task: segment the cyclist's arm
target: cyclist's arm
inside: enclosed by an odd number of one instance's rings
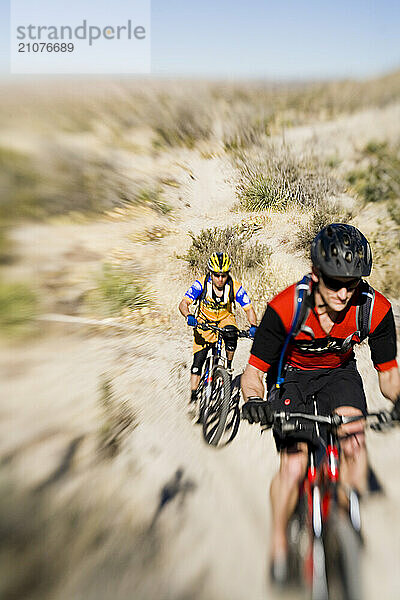
[[[254,309],[252,305],[249,297],[242,285],[235,281],[234,283],[236,292],[235,297],[236,302],[243,308],[246,314],[248,322],[253,326],[257,326],[257,317]]]
[[[259,369],[249,364],[248,363],[244,372],[241,377],[241,382],[242,392],[246,403],[249,397],[257,397],[264,398],[264,377],[265,373]]]
[[[191,302],[193,301],[188,298],[184,297],[180,303],[178,308],[179,308],[180,313],[186,318],[190,313],[190,311],[189,306],[193,303]]]
[[[248,364],[241,378],[243,395],[246,401],[248,397],[255,396],[262,398],[264,397],[264,377],[271,365],[276,363],[279,359],[281,349],[285,339],[286,333],[282,322],[278,314],[268,305],[255,336]]]
[[[379,386],[382,393],[385,397],[389,399],[394,403],[400,395],[400,373],[398,367],[394,367],[390,369],[383,371],[379,371],[378,374]]]
[[[257,326],[257,317],[254,309],[252,305],[249,305],[245,310],[247,318],[248,321],[251,326]]]
[[[201,294],[203,288],[202,283],[198,280],[196,280],[189,289],[188,289],[178,307],[181,314],[186,318],[190,313],[189,307]]]

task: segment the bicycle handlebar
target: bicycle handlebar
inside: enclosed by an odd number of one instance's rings
[[[218,326],[211,323],[198,323],[196,327],[195,328],[203,330],[210,330],[222,334],[227,332],[222,328],[219,328]],[[240,330],[236,327],[237,331],[238,337],[246,338],[250,338],[249,330]]]
[[[334,430],[343,425],[359,421],[364,420],[369,427],[375,431],[379,431],[386,427],[392,426],[398,422],[394,419],[389,411],[384,410],[379,412],[369,413],[366,415],[359,415],[347,416],[336,414],[329,416],[317,415],[301,413],[289,413],[282,411],[278,411],[274,413],[274,423],[270,425],[264,425],[262,430],[270,429],[275,424],[280,424],[283,432],[288,433],[304,429],[298,419],[310,422],[323,424]]]

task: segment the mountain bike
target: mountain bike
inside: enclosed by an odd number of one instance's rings
[[[209,330],[217,333],[217,341],[209,347],[206,359],[203,367],[197,394],[199,401],[199,419],[202,425],[204,439],[209,444],[215,446],[229,443],[236,435],[240,421],[240,411],[236,396],[232,399],[231,394],[232,387],[231,382],[231,374],[227,368],[227,361],[223,342],[228,338],[250,338],[249,330],[240,330],[234,326],[228,326],[223,329],[212,323],[199,323],[196,329]]]
[[[289,521],[287,530],[288,548],[288,582],[293,586],[303,589],[311,600],[361,600],[362,596],[361,560],[362,542],[359,497],[355,490],[344,486],[340,480],[340,449],[338,429],[341,425],[363,420],[367,426],[379,432],[394,425],[390,412],[384,411],[356,416],[343,416],[336,414],[325,416],[318,414],[317,403],[313,397],[314,414],[274,412],[274,423],[285,433],[315,430],[320,444],[318,449],[309,443],[308,466],[305,477],[300,485],[298,501],[294,512]],[[325,428],[327,436],[322,436],[320,431]],[[263,430],[273,427],[262,425]],[[337,497],[342,491],[341,502]],[[342,504],[346,497],[346,507]]]

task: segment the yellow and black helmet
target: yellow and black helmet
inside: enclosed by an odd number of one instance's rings
[[[208,263],[208,269],[213,272],[220,273],[230,272],[229,271],[231,267],[231,260],[228,254],[224,252],[213,252],[209,258]]]

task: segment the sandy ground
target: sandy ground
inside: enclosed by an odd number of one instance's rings
[[[156,244],[140,242],[140,232],[154,224],[154,217],[148,214],[95,223],[24,226],[14,232],[20,258],[12,272],[12,277],[26,277],[48,291],[46,311],[70,312],[87,284],[87,276],[104,258],[131,255],[151,281],[159,310],[153,322],[134,323],[131,334],[114,328],[42,323],[39,337],[0,350],[2,397],[0,412],[0,452],[2,487],[0,585],[3,597],[16,598],[179,600],[192,598],[208,600],[259,600],[273,597],[266,575],[270,519],[268,501],[269,484],[278,462],[270,434],[261,436],[258,428],[242,423],[237,437],[229,446],[219,449],[209,448],[187,415],[188,384],[191,355],[191,336],[176,308],[189,280],[182,261],[175,258],[189,245],[188,231],[200,232],[201,228],[237,222],[242,216],[228,211],[235,200],[232,166],[222,157],[203,158],[193,151],[172,157],[170,167],[182,186],[170,192],[170,202],[178,208],[172,218],[161,221],[171,231]],[[400,557],[400,523],[398,515],[400,484],[398,474],[400,431],[385,435],[369,434],[370,459],[384,485],[385,493],[363,501],[365,549],[365,598],[391,600],[400,597],[400,580],[396,572]],[[377,134],[399,113],[395,106],[391,113],[380,112],[378,120],[362,116],[326,126],[321,133],[338,145],[346,125],[346,143],[355,141],[364,117]],[[379,395],[376,375],[370,364],[366,346],[359,351],[359,362],[371,407],[388,405]],[[267,225],[262,239],[279,243],[293,233],[290,214]],[[290,246],[280,246],[280,258],[292,272],[300,274],[308,265],[302,256],[290,256]],[[240,372],[246,363],[251,342],[243,340],[235,358],[235,371]],[[290,133],[293,144],[313,133],[302,129]]]

